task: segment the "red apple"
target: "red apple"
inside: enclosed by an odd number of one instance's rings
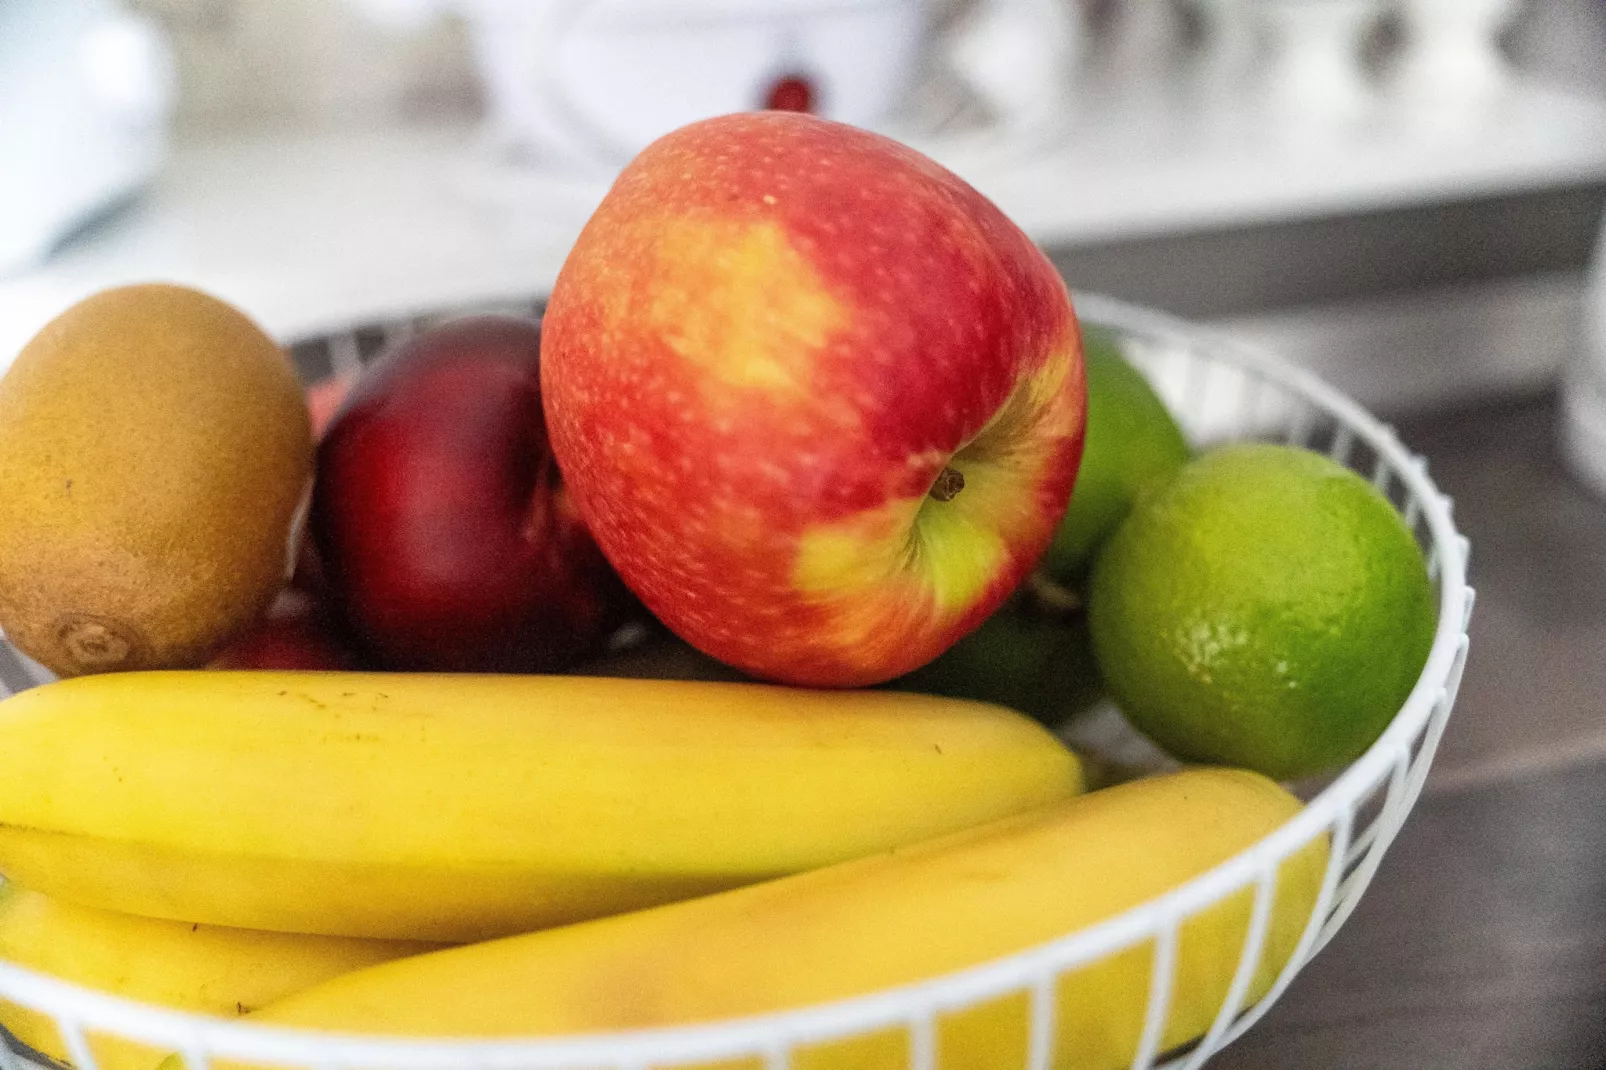
[[[226,647],[207,666],[214,669],[307,670],[354,670],[360,668],[359,660],[342,635],[334,619],[317,599],[303,589],[287,588],[278,597],[258,624]]]
[[[572,507],[547,442],[539,383],[540,327],[534,322],[504,316],[461,319],[415,336],[383,356],[357,381],[319,446],[312,526],[328,587],[360,641],[389,668],[449,671],[538,671],[561,667],[593,648],[615,612],[619,583]]]
[[[919,153],[876,135],[800,114],[770,112],[718,118],[683,128],[647,148],[618,178],[564,264],[547,308],[543,385],[552,442],[582,516],[626,582],[666,624],[695,647],[755,676],[815,686],[856,686],[886,681],[929,661],[988,617],[1030,572],[1065,509],[1080,459],[1086,403],[1079,330],[1064,283],[1044,255],[990,201]]]

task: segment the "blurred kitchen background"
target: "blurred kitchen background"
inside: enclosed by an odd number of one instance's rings
[[[1581,356],[1587,276],[1606,195],[1606,3],[1601,0],[3,0],[0,16],[0,354],[10,354],[47,317],[102,284],[156,276],[202,284],[243,305],[280,335],[542,291],[614,169],[655,134],[703,114],[790,102],[891,133],[930,151],[992,196],[1052,252],[1074,285],[1225,324],[1295,355],[1374,407],[1395,411],[1539,387],[1569,373]],[[1606,451],[1606,414],[1589,427]]]
[[[0,366],[51,316],[100,287],[147,278],[193,283],[237,303],[283,339],[450,309],[530,300],[545,290],[612,172],[650,137],[697,116],[769,105],[811,109],[893,134],[933,154],[989,194],[1050,251],[1072,285],[1179,313],[1261,343],[1321,374],[1393,422],[1457,501],[1480,592],[1465,687],[1428,791],[1360,913],[1265,1023],[1220,1060],[1222,1066],[1606,1066],[1606,836],[1587,800],[1606,798],[1606,196],[1606,0],[0,0]]]

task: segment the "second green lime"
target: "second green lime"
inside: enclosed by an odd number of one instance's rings
[[[1189,446],[1179,427],[1144,375],[1124,358],[1118,342],[1096,327],[1084,331],[1084,357],[1087,381],[1088,410],[1084,452],[1071,501],[1040,566],[1058,584],[1079,587],[1098,547],[1115,530],[1140,495],[1168,481],[1190,458]]]

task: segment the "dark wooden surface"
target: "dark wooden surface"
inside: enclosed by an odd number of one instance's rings
[[[1406,826],[1356,913],[1274,1010],[1235,1046],[1212,1061],[1212,1070],[1393,1070],[1512,1070],[1516,1068],[1593,1068],[1606,1066],[1606,763],[1589,765],[1426,798]]]
[[[1469,662],[1460,700],[1426,792],[1349,923],[1257,1027],[1211,1063],[1212,1070],[1553,1070],[1606,1067],[1606,505],[1571,482],[1555,455],[1556,401],[1546,395],[1398,423],[1404,441],[1428,457],[1439,484],[1456,497],[1458,522],[1473,541],[1472,581],[1479,590]]]

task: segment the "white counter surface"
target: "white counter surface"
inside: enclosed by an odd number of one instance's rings
[[[0,359],[9,358],[50,316],[97,289],[134,280],[166,279],[201,286],[241,306],[283,339],[342,324],[536,293],[548,288],[604,183],[541,181],[499,173],[481,162],[472,128],[429,126],[355,132],[258,132],[180,144],[161,178],[147,194],[80,235],[37,270],[0,280]],[[1068,246],[1606,181],[1606,104],[1534,87],[1521,87],[1476,123],[1446,130],[1394,116],[1353,135],[1274,134],[1240,116],[1110,106],[1082,123],[1061,149],[1023,165],[949,160],[1044,244]]]

